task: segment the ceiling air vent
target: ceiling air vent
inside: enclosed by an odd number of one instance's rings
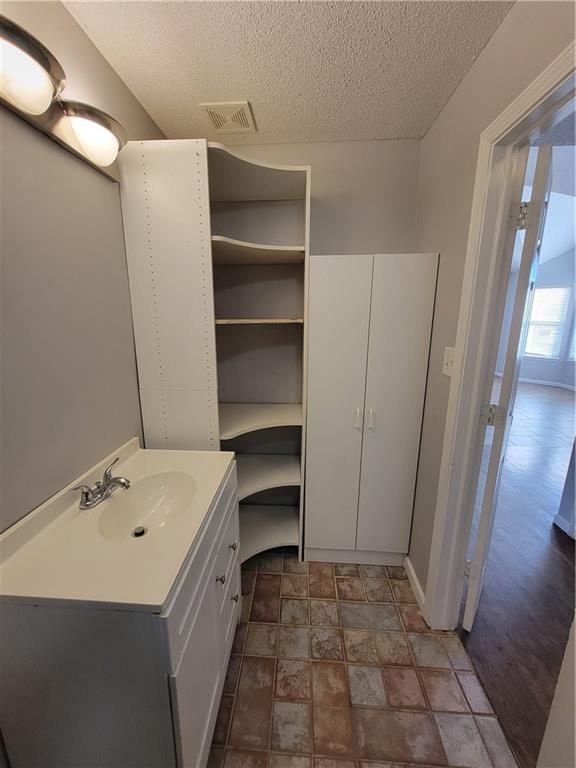
[[[202,103],[198,105],[205,110],[216,133],[243,133],[256,132],[256,127],[254,122],[250,105],[248,101],[239,101],[235,102],[209,103]]]

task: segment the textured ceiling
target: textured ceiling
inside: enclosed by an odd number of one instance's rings
[[[218,139],[197,103],[201,102],[249,99],[253,108],[259,133],[225,137],[228,144],[417,138],[424,134],[511,7],[511,2],[399,2],[81,2],[66,0],[67,8],[169,138],[202,137]]]

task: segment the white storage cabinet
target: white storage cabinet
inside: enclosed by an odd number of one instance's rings
[[[372,563],[400,564],[408,550],[428,363],[438,261],[436,254],[390,254],[345,256],[313,256],[311,260],[309,320],[309,372],[307,417],[306,556],[310,559]]]

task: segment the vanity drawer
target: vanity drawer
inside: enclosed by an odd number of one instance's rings
[[[220,540],[217,569],[219,578],[224,577],[224,581],[218,583],[224,591],[227,587],[231,576],[231,568],[232,564],[238,556],[239,552],[239,524],[238,501],[236,498],[229,517]]]
[[[237,555],[231,564],[228,585],[224,598],[219,608],[219,626],[222,638],[223,667],[225,674],[228,663],[231,646],[238,620],[241,601],[240,574],[240,567],[239,558]]]
[[[178,664],[197,610],[197,604],[202,593],[207,579],[215,579],[215,574],[219,566],[218,559],[220,553],[223,533],[227,530],[231,515],[234,516],[237,499],[236,465],[234,464],[223,486],[214,503],[199,541],[189,555],[186,566],[173,595],[167,606],[161,615],[170,670],[174,670]],[[216,589],[215,596],[222,593]]]

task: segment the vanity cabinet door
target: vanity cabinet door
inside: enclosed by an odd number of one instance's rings
[[[176,672],[170,678],[174,722],[179,766],[183,768],[203,768],[206,763],[219,702],[221,687],[222,670],[218,637],[218,600],[215,563],[205,583],[204,592],[197,605],[197,609],[185,647]]]

